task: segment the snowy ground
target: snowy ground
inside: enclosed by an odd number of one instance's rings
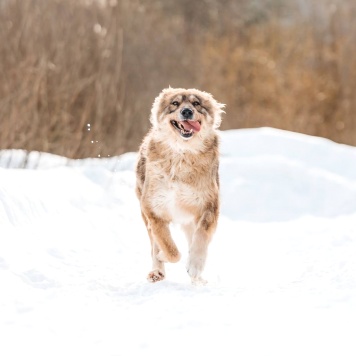
[[[336,144],[323,139],[265,128],[222,132],[221,184],[222,188],[222,212],[218,229],[210,248],[205,277],[210,283],[203,287],[192,286],[185,271],[186,245],[180,230],[174,227],[175,239],[183,254],[182,262],[167,267],[167,280],[151,285],[144,279],[150,268],[149,240],[142,222],[134,191],[134,152],[110,159],[71,161],[61,157],[33,152],[27,159],[22,151],[0,151],[0,167],[0,179],[0,355],[72,356],[184,355],[202,354],[274,356],[356,355],[356,148]],[[17,169],[20,165],[36,169]]]

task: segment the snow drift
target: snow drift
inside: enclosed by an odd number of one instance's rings
[[[210,284],[200,288],[192,286],[184,268],[187,252],[184,238],[179,229],[173,226],[175,239],[183,254],[182,262],[167,266],[167,280],[156,284],[147,284],[145,277],[150,268],[149,243],[134,192],[135,177],[134,173],[135,153],[104,159],[72,160],[44,153],[19,151],[0,151],[0,214],[0,354],[8,356],[29,354],[44,355],[176,355],[212,352],[227,355],[355,355],[356,309],[356,148],[338,144],[324,139],[266,128],[222,132],[221,182],[222,212],[217,232],[210,247],[205,276]]]

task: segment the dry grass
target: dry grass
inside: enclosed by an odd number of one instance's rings
[[[300,1],[292,6],[280,0],[265,1],[263,7],[252,1],[205,0],[203,4],[186,0],[177,1],[111,0],[104,6],[95,2],[68,0],[0,0],[0,148],[20,148],[50,152],[73,158],[116,155],[126,151],[136,150],[149,125],[148,117],[152,101],[161,89],[167,86],[193,87],[212,92],[218,100],[227,104],[227,110],[222,129],[265,126],[270,126],[327,137],[339,142],[356,145],[356,23],[356,4],[346,0],[330,2],[326,0]]]

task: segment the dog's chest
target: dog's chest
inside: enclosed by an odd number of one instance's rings
[[[194,219],[197,209],[201,203],[201,197],[187,184],[175,182],[171,182],[167,184],[162,184],[154,198],[154,206],[156,207],[157,211],[166,216],[170,220],[175,223],[183,224],[188,223]]]
[[[211,192],[211,185],[208,178],[211,174],[209,170],[209,166],[207,167],[202,164],[203,159],[201,156],[200,161],[195,157],[187,155],[182,156],[178,155],[165,157],[165,159],[155,161],[150,163],[148,174],[148,184],[147,195],[156,213],[160,216],[175,223],[186,224],[199,217],[206,204]]]

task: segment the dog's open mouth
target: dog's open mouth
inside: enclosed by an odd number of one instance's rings
[[[195,132],[199,132],[201,128],[201,123],[200,121],[186,120],[179,120],[181,121],[172,120],[171,123],[174,128],[179,131],[180,135],[184,138],[191,138]]]

